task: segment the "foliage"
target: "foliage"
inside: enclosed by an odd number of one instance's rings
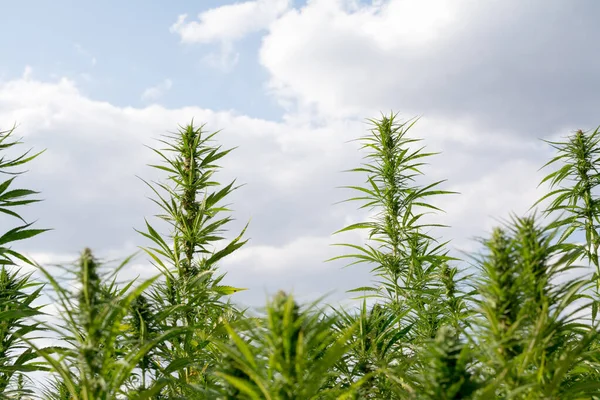
[[[162,162],[151,166],[167,176],[163,182],[146,182],[160,211],[155,222],[138,231],[150,244],[142,248],[158,273],[149,279],[117,280],[131,257],[112,269],[85,248],[76,264],[59,268],[37,265],[6,245],[43,233],[27,224],[13,208],[34,202],[32,190],[11,188],[15,177],[0,183],[0,212],[23,223],[0,237],[0,394],[6,398],[31,398],[33,392],[27,375],[33,371],[49,376],[42,399],[275,399],[600,399],[600,342],[597,317],[600,288],[600,265],[598,261],[600,211],[597,188],[600,183],[600,130],[575,133],[562,142],[549,142],[558,153],[546,166],[558,166],[543,181],[551,188],[534,206],[548,203],[540,216],[536,212],[512,218],[480,241],[482,250],[465,261],[451,257],[448,243],[436,237],[443,226],[434,221],[441,210],[434,200],[453,193],[442,188],[444,181],[427,182],[422,170],[432,155],[408,135],[417,120],[399,122],[396,113],[373,119],[371,132],[361,140],[366,162],[351,171],[365,177],[365,185],[345,187],[357,194],[349,199],[373,215],[365,221],[344,227],[339,232],[365,232],[365,243],[339,243],[339,248],[349,251],[333,258],[370,266],[374,283],[349,291],[361,299],[356,308],[322,307],[320,301],[306,306],[297,304],[293,296],[279,291],[258,314],[239,309],[229,297],[242,289],[225,285],[219,263],[246,244],[245,228],[228,241],[225,232],[232,218],[225,199],[237,188],[234,181],[222,186],[216,179],[220,160],[231,152],[215,144],[216,135],[191,123],[161,141],[166,148],[154,151]],[[45,322],[40,321],[43,282],[60,312]],[[0,157],[0,171],[5,172],[38,156],[26,154],[16,158]],[[41,279],[14,269],[16,261],[37,266]],[[12,130],[0,133],[0,150],[4,153],[19,142],[10,142]],[[54,339],[55,346],[41,347],[39,335]],[[157,224],[170,230],[164,235]]]
[[[228,325],[227,329],[232,339],[232,344],[223,344],[220,348],[226,356],[221,371],[216,373],[226,381],[226,398],[234,399],[328,399],[350,394],[353,388],[344,388],[337,384],[333,366],[341,360],[348,347],[353,328],[334,334],[335,317],[323,315],[311,309],[301,310],[290,295],[280,292],[267,306],[265,318],[253,320],[245,320],[234,329]]]
[[[144,341],[132,340],[127,334],[127,320],[132,305],[151,284],[155,279],[147,280],[136,286],[134,281],[129,282],[122,287],[118,287],[114,272],[109,274],[101,274],[100,264],[89,249],[85,249],[74,268],[66,269],[66,273],[72,273],[77,289],[73,290],[68,286],[59,282],[48,269],[39,265],[39,269],[50,283],[56,296],[54,300],[59,306],[63,323],[48,326],[48,329],[56,333],[64,344],[40,350],[34,343],[29,343],[49,365],[58,380],[53,386],[60,388],[72,400],[112,399],[122,397],[127,393],[127,398],[146,398],[144,392],[128,394],[132,379],[136,377],[136,368],[149,352],[160,343],[179,332],[180,328],[167,330]],[[165,384],[158,379],[144,391],[152,393]],[[126,259],[116,270],[123,268],[130,259]]]
[[[31,320],[32,317],[40,314],[40,307],[34,303],[40,298],[41,284],[32,280],[30,273],[24,275],[16,265],[16,260],[31,265],[31,261],[23,255],[9,247],[15,242],[33,237],[45,231],[44,229],[34,229],[13,209],[40,201],[31,197],[38,193],[30,189],[14,188],[16,178],[24,172],[14,170],[35,159],[41,152],[30,155],[30,151],[11,157],[9,153],[22,142],[13,140],[14,127],[8,131],[0,131],[0,173],[12,176],[0,183],[0,213],[18,219],[21,224],[0,236],[0,398],[8,398],[24,395],[31,392],[24,385],[23,374],[46,369],[46,367],[37,362],[35,353],[24,341],[24,337],[40,334],[41,329],[38,323]]]
[[[144,248],[164,277],[148,292],[147,307],[155,313],[137,313],[141,323],[159,332],[166,329],[185,328],[182,333],[161,344],[140,367],[144,371],[150,368],[169,382],[161,395],[171,398],[178,396],[192,397],[212,386],[214,379],[212,372],[220,357],[215,346],[217,340],[226,338],[225,321],[236,317],[240,313],[222,298],[243,289],[220,284],[225,275],[218,275],[216,266],[219,261],[244,245],[246,241],[241,239],[245,230],[223,247],[217,248],[216,243],[225,240],[221,235],[224,228],[231,220],[231,216],[221,216],[229,211],[221,202],[236,188],[233,182],[220,188],[218,182],[214,181],[214,175],[219,168],[217,162],[231,151],[214,145],[212,140],[217,133],[206,133],[203,126],[196,127],[192,124],[181,128],[177,134],[161,142],[167,146],[164,150],[153,150],[163,161],[162,165],[151,166],[169,174],[167,183],[147,183],[156,196],[153,200],[161,209],[160,219],[171,225],[172,233],[163,237],[148,222],[142,235],[151,240],[154,247]]]

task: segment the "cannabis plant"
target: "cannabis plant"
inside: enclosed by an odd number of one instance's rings
[[[43,266],[37,266],[53,289],[54,300],[58,305],[62,321],[58,324],[48,325],[47,329],[55,333],[61,342],[52,348],[40,349],[34,344],[32,345],[49,366],[56,381],[51,384],[73,400],[108,400],[124,398],[132,399],[145,398],[159,390],[164,382],[156,381],[144,391],[132,390],[131,383],[138,376],[137,368],[148,353],[170,337],[179,333],[178,329],[166,330],[148,340],[131,340],[127,333],[128,316],[132,305],[155,279],[149,279],[137,285],[133,280],[121,286],[117,284],[116,273],[128,263],[131,258],[127,259],[111,272],[101,270],[101,264],[92,254],[89,249],[85,249],[75,265],[63,267],[70,280],[65,282]]]
[[[423,147],[414,148],[419,140],[408,137],[408,132],[416,121],[397,122],[395,114],[376,120],[370,120],[374,127],[369,135],[361,139],[363,143],[363,149],[367,150],[366,163],[350,171],[367,174],[365,186],[346,186],[360,194],[346,201],[361,201],[362,207],[377,212],[374,220],[353,224],[342,229],[336,233],[359,229],[368,230],[370,243],[364,245],[340,244],[359,252],[338,256],[333,259],[347,258],[353,260],[352,264],[370,263],[378,280],[379,287],[362,287],[354,290],[372,292],[388,306],[400,313],[408,308],[417,333],[424,338],[434,338],[441,321],[443,311],[434,305],[439,303],[430,300],[437,299],[443,292],[442,270],[452,258],[448,256],[444,243],[440,243],[430,235],[432,229],[443,225],[423,221],[427,213],[442,211],[429,201],[429,197],[453,193],[437,188],[443,181],[422,185],[416,182],[422,175],[420,168],[425,164],[424,160],[436,153],[425,153]]]
[[[211,372],[219,358],[214,345],[215,340],[226,336],[224,321],[233,317],[237,312],[224,297],[242,289],[220,284],[224,276],[218,274],[218,263],[247,242],[241,239],[244,231],[219,249],[218,244],[223,241],[223,228],[232,220],[222,202],[236,188],[234,181],[222,187],[213,178],[219,167],[217,162],[231,151],[213,144],[216,133],[207,133],[203,126],[195,127],[192,123],[161,142],[166,145],[166,149],[153,151],[161,158],[164,164],[151,166],[169,174],[166,183],[147,183],[156,196],[153,200],[160,208],[162,213],[156,216],[171,226],[172,232],[164,237],[147,222],[143,235],[152,241],[153,246],[144,249],[162,274],[162,278],[152,288],[147,297],[155,314],[153,318],[158,329],[185,327],[187,331],[165,343],[158,352],[154,354],[152,363],[158,368],[158,375],[169,379],[169,384],[163,393],[167,396],[198,396],[197,392],[211,387]]]
[[[355,251],[332,259],[352,259],[351,264],[369,263],[377,279],[377,286],[359,287],[352,292],[366,292],[368,297],[374,298],[395,316],[394,325],[404,339],[393,343],[385,350],[396,355],[387,357],[395,364],[411,366],[412,372],[404,371],[409,374],[417,372],[421,361],[414,357],[421,345],[436,337],[438,329],[447,324],[459,325],[465,311],[465,303],[457,287],[456,276],[457,270],[446,263],[454,260],[445,248],[446,243],[441,243],[431,235],[433,229],[443,226],[425,221],[427,214],[442,211],[428,200],[434,196],[453,193],[438,188],[443,181],[424,184],[418,182],[422,177],[421,167],[425,164],[424,160],[436,153],[426,153],[423,147],[416,146],[419,140],[408,137],[408,133],[416,121],[398,122],[395,113],[377,120],[369,120],[373,125],[369,135],[361,139],[366,155],[366,162],[361,166],[350,171],[367,174],[365,186],[347,186],[359,194],[347,201],[361,201],[362,207],[376,213],[374,219],[345,227],[336,233],[360,229],[368,231],[369,244],[340,244]],[[364,356],[349,358],[354,365],[348,368],[354,370],[364,364],[360,359]],[[369,397],[382,396],[377,387]],[[372,355],[367,358],[380,359],[382,355]],[[379,368],[388,368],[380,363]],[[366,315],[363,310],[361,320]]]
[[[451,326],[444,326],[438,332],[435,339],[431,340],[423,351],[424,366],[421,374],[416,377],[416,383],[410,393],[409,398],[439,400],[462,399],[470,399],[474,398],[481,386],[472,372],[473,354],[469,346],[459,339]]]
[[[37,356],[23,339],[24,335],[31,337],[31,334],[40,334],[41,328],[38,324],[30,318],[40,314],[40,306],[33,303],[38,299],[42,288],[40,284],[32,280],[31,274],[22,274],[19,269],[9,270],[4,266],[0,271],[0,392],[8,398],[30,392],[24,388],[23,374],[35,371],[45,370],[36,360]]]
[[[31,198],[38,193],[28,189],[14,188],[17,177],[24,172],[14,170],[35,159],[41,152],[33,154],[28,151],[13,158],[9,153],[22,142],[13,139],[14,128],[0,132],[0,173],[12,176],[0,183],[0,213],[19,220],[21,224],[0,235],[0,397],[12,398],[30,392],[24,388],[23,374],[44,369],[36,360],[36,355],[22,338],[41,333],[40,325],[31,320],[32,317],[40,314],[40,305],[35,303],[40,297],[41,285],[31,279],[31,274],[23,274],[16,266],[16,261],[31,265],[31,261],[23,255],[10,247],[14,242],[33,237],[45,231],[44,229],[33,229],[14,208],[38,202],[38,199]]]
[[[598,392],[600,387],[596,382],[597,361],[589,350],[590,344],[598,340],[597,327],[586,321],[585,314],[591,311],[591,303],[587,291],[588,281],[572,273],[576,267],[572,264],[578,253],[559,242],[559,233],[556,228],[538,225],[534,216],[515,218],[508,230],[496,229],[491,239],[485,242],[488,252],[479,261],[482,271],[479,287],[481,298],[478,302],[481,318],[473,344],[483,351],[478,356],[482,373],[495,388],[495,395],[500,398],[547,399],[584,398]]]
[[[334,327],[336,316],[328,316],[315,310],[314,305],[302,310],[296,303],[291,295],[279,292],[267,306],[265,316],[239,324],[235,330],[231,325],[226,325],[232,344],[224,343],[219,347],[226,357],[222,367],[216,374],[224,380],[224,399],[266,399],[273,400],[350,398],[362,382],[346,387],[339,384],[334,367],[341,359],[347,350],[354,326],[336,334]]]
[[[600,236],[598,232],[600,221],[600,199],[597,192],[600,181],[600,128],[591,132],[577,131],[561,142],[547,142],[557,151],[557,155],[543,167],[558,165],[557,169],[546,176],[541,183],[549,182],[552,190],[540,199],[536,205],[549,199],[550,203],[545,210],[546,215],[558,215],[552,226],[562,228],[561,241],[565,241],[576,233],[584,233],[586,242],[577,246],[580,254],[596,269],[592,279],[596,286],[597,295],[600,296],[600,263],[598,259],[598,249],[600,245]],[[597,306],[594,306],[594,318],[597,312]]]
[[[363,299],[362,306],[358,313],[341,309],[336,311],[339,316],[336,326],[339,334],[352,328],[352,334],[349,339],[349,347],[344,357],[335,367],[340,381],[343,387],[349,387],[355,382],[363,380],[356,392],[360,398],[390,398],[393,392],[402,391],[406,388],[394,385],[403,379],[401,377],[407,370],[401,368],[407,366],[409,357],[404,352],[410,339],[408,335],[413,325],[409,324],[402,325],[402,315],[397,315],[390,309],[379,304],[368,307],[366,299]],[[390,366],[394,366],[395,381],[391,381],[388,377]]]

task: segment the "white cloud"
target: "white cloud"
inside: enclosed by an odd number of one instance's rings
[[[253,304],[262,302],[265,288],[274,289],[295,287],[300,295],[314,291],[314,280],[319,280],[319,291],[326,291],[362,285],[365,278],[354,269],[339,270],[343,263],[321,264],[322,260],[340,250],[328,248],[328,243],[339,241],[329,235],[357,216],[354,204],[332,205],[349,194],[334,187],[363,182],[361,177],[338,173],[360,163],[357,145],[346,142],[364,134],[367,125],[352,119],[326,119],[318,126],[289,114],[280,123],[194,107],[169,109],[155,105],[143,108],[119,107],[85,97],[73,82],[65,79],[54,82],[19,79],[0,84],[0,127],[19,123],[18,135],[23,135],[28,146],[49,150],[30,167],[31,171],[24,177],[32,188],[40,190],[46,200],[27,210],[34,220],[41,216],[38,224],[56,229],[26,242],[30,251],[37,253],[60,252],[74,255],[86,246],[96,250],[97,256],[115,258],[114,249],[123,249],[123,255],[131,254],[136,245],[145,243],[131,228],[143,226],[143,219],[158,212],[144,196],[152,194],[134,176],[155,179],[157,174],[144,165],[156,161],[152,152],[144,149],[143,144],[156,145],[153,139],[194,118],[197,123],[206,122],[209,130],[224,129],[218,137],[224,147],[240,146],[224,161],[220,179],[227,181],[235,177],[247,185],[235,192],[231,199],[236,219],[232,234],[251,218],[249,246],[223,265],[230,273],[228,282],[253,289],[242,297]],[[450,178],[446,188],[463,192],[463,196],[453,196],[437,203],[448,211],[447,219],[454,227],[443,236],[467,239],[487,228],[494,217],[504,217],[509,209],[521,210],[531,202],[537,182],[536,169],[547,153],[532,141],[516,140],[502,132],[479,135],[468,121],[423,118],[414,128],[414,135],[423,137],[431,150],[444,150],[444,154],[431,160],[432,166],[426,169],[429,179]],[[145,269],[140,259],[131,272],[136,275]],[[503,189],[496,194],[496,184]],[[122,243],[130,243],[125,251]]]
[[[171,26],[171,31],[178,34],[184,43],[207,43],[223,41],[233,41],[238,40],[250,33],[262,30],[289,8],[290,0],[256,0],[222,6],[205,11],[198,15],[198,21],[186,22],[187,15],[181,15],[175,24]]]
[[[219,43],[221,48],[219,53],[212,53],[203,59],[210,65],[229,71],[238,61],[239,55],[234,48],[234,43],[249,34],[266,29],[274,21],[290,7],[290,0],[255,0],[221,6],[199,13],[197,21],[187,21],[187,15],[180,15],[177,20],[170,28],[171,32],[178,34],[183,43],[200,43],[204,44]]]
[[[268,69],[271,75],[270,85],[277,95],[284,98],[294,98],[303,108],[313,104],[318,107],[318,111],[336,115],[361,112],[367,107],[379,108],[380,104],[373,102],[379,98],[390,94],[390,88],[396,88],[400,81],[405,88],[409,78],[404,70],[438,48],[455,26],[464,22],[460,18],[464,12],[464,1],[447,2],[439,0],[430,0],[419,2],[396,0],[377,2],[371,5],[360,5],[347,1],[316,0],[301,8],[289,11],[271,24],[260,52],[261,63]]]
[[[172,79],[165,79],[164,81],[154,86],[145,89],[140,98],[144,101],[155,101],[161,98],[164,94],[172,88]]]
[[[307,110],[313,114],[342,117],[373,114],[391,108],[411,114],[424,114],[429,116],[476,119],[482,128],[487,125],[530,132],[553,129],[560,124],[579,123],[590,124],[600,103],[593,90],[600,58],[588,51],[600,33],[594,24],[586,25],[586,33],[569,31],[566,27],[584,18],[582,9],[575,11],[559,1],[545,8],[530,2],[526,7],[516,1],[488,2],[427,0],[423,1],[389,0],[370,3],[345,0],[314,0],[290,10],[271,23],[262,43],[259,60],[269,73],[269,87],[280,103],[292,111]]]

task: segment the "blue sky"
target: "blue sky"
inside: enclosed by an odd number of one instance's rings
[[[448,180],[444,188],[462,193],[437,203],[446,211],[438,220],[452,227],[438,234],[451,241],[452,250],[477,250],[473,237],[484,235],[512,212],[523,215],[546,188],[536,188],[543,174],[539,169],[553,152],[538,139],[563,137],[575,129],[594,129],[600,122],[600,59],[595,48],[600,40],[599,3],[592,0],[573,2],[551,0],[486,2],[433,0],[312,0],[307,2],[280,0],[163,2],[71,1],[6,2],[0,7],[4,18],[0,27],[0,130],[19,123],[18,132],[30,147],[48,150],[21,179],[22,185],[41,191],[45,201],[25,210],[28,218],[55,230],[20,245],[23,250],[42,263],[71,261],[86,245],[105,259],[127,256],[146,243],[134,231],[157,211],[146,197],[151,194],[136,177],[162,179],[144,165],[157,162],[144,145],[156,145],[155,138],[193,119],[212,131],[223,129],[218,140],[226,147],[239,147],[224,162],[221,178],[247,184],[231,196],[235,219],[230,235],[234,235],[249,219],[248,245],[222,264],[229,283],[251,288],[238,298],[251,305],[262,304],[265,293],[291,289],[308,300],[333,291],[332,300],[346,299],[346,289],[364,285],[369,278],[367,267],[342,269],[343,263],[322,263],[340,251],[330,244],[343,240],[359,243],[365,238],[353,235],[333,239],[330,233],[366,217],[351,205],[332,205],[348,196],[338,186],[363,182],[363,178],[340,173],[359,164],[362,155],[349,141],[365,134],[365,120],[394,109],[403,118],[422,116],[413,131],[430,150],[443,152],[432,160],[425,179]],[[152,274],[148,261],[141,256],[125,273],[131,276]]]
[[[35,71],[36,77],[49,80],[66,76],[76,80],[81,91],[91,98],[117,105],[139,107],[145,105],[139,96],[147,87],[159,84],[166,79],[172,79],[172,89],[161,98],[161,104],[170,107],[180,107],[192,104],[217,110],[232,110],[255,117],[279,119],[283,110],[262,89],[268,77],[256,60],[261,38],[261,33],[252,34],[240,41],[237,50],[240,54],[236,69],[225,72],[200,61],[206,54],[219,51],[220,44],[209,44],[198,46],[182,44],[178,36],[168,30],[180,14],[194,16],[204,10],[222,5],[223,1],[178,1],[174,2],[120,1],[87,2],[58,0],[51,2],[39,1],[33,8],[29,2],[8,2],[2,6],[4,15],[11,16],[3,21],[0,51],[4,55],[0,75],[6,79],[21,76],[25,65],[30,65]]]

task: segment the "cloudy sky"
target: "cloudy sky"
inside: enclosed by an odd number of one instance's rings
[[[553,152],[538,139],[563,137],[575,129],[594,129],[600,122],[600,57],[598,53],[600,3],[593,0],[480,1],[470,0],[322,0],[190,1],[149,2],[140,0],[89,2],[61,0],[50,2],[3,2],[0,30],[0,129],[18,124],[17,132],[31,148],[48,150],[32,164],[20,184],[42,191],[45,202],[29,207],[26,217],[54,230],[18,246],[41,263],[70,261],[87,245],[102,259],[124,257],[148,242],[134,232],[157,212],[139,178],[162,178],[145,165],[158,160],[144,145],[155,146],[157,137],[193,120],[222,131],[218,138],[225,147],[239,146],[223,163],[222,179],[246,183],[230,198],[235,214],[231,237],[250,219],[249,244],[222,265],[228,283],[252,289],[238,297],[248,304],[262,304],[266,293],[282,288],[308,298],[332,292],[331,298],[344,299],[346,289],[364,285],[370,276],[364,267],[342,269],[344,263],[322,263],[341,251],[329,245],[339,240],[359,241],[360,237],[331,238],[332,232],[363,217],[352,204],[333,205],[349,195],[335,186],[361,182],[363,178],[340,172],[358,165],[361,155],[351,140],[365,134],[365,118],[376,117],[382,112],[398,111],[401,118],[422,117],[412,131],[433,151],[441,151],[426,169],[427,179],[449,179],[444,188],[462,193],[437,202],[447,212],[439,219],[453,227],[440,233],[458,250],[478,249],[473,237],[483,235],[512,211],[522,215],[542,192],[535,190],[542,174],[538,170]],[[147,275],[153,271],[141,255],[125,273]]]

